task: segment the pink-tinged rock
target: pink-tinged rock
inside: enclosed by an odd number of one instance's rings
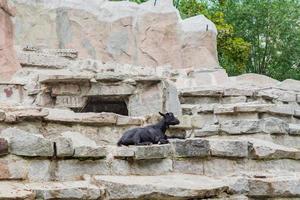
[[[171,0],[156,1],[156,5],[154,7],[154,0],[150,0],[142,4],[126,1],[81,1],[41,1],[37,2],[31,1],[16,1],[18,12],[17,19],[15,25],[18,30],[17,34],[17,44],[24,47],[28,42],[28,37],[33,46],[42,44],[48,48],[65,48],[78,50],[78,54],[79,58],[91,58],[103,61],[104,63],[113,62],[124,64],[131,64],[154,67],[169,64],[175,68],[186,68],[193,67],[201,69],[205,68],[214,69],[219,67],[216,48],[216,37],[217,33],[215,25],[202,15],[183,20],[180,17],[178,11],[172,4]],[[22,25],[30,23],[30,27]]]
[[[10,80],[12,76],[17,70],[21,68],[21,67],[16,58],[13,41],[13,25],[10,17],[15,15],[15,8],[12,8],[8,6],[7,0],[1,0],[0,3],[0,81],[6,81]]]

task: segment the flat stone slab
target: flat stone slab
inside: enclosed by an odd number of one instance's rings
[[[224,92],[223,88],[219,87],[199,87],[195,88],[191,88],[182,90],[180,95],[184,97],[199,97],[204,96],[215,97],[219,97],[223,95],[224,93]]]
[[[174,152],[174,156],[177,157],[206,157],[210,155],[210,151],[209,153],[210,148],[209,143],[207,140],[201,139],[188,139],[184,140],[174,139],[175,140],[170,140],[171,145],[173,146]]]
[[[105,188],[93,185],[86,181],[59,182],[54,182],[32,183],[27,183],[9,182],[0,182],[0,199],[22,199],[26,200],[37,199],[93,199],[99,199],[105,197]]]
[[[292,198],[299,199],[300,195],[300,176],[295,174],[296,175],[290,176],[292,175],[284,176],[278,176],[262,178],[254,178],[249,180],[249,191],[248,196],[255,198],[259,198],[261,199],[278,197],[287,198],[291,197]]]
[[[93,112],[85,113],[76,113],[72,111],[68,110],[60,109],[52,109],[46,108],[48,109],[43,109],[47,111],[48,111],[48,115],[44,117],[44,120],[53,122],[62,123],[75,123],[93,125],[99,125],[97,126],[106,125],[116,125],[120,126],[133,125],[142,125],[144,122],[144,118],[140,117],[133,117],[120,115],[113,113],[101,112],[103,113],[91,113]]]
[[[37,67],[42,68],[61,69],[66,68],[69,66],[70,66],[71,61],[69,59],[55,55],[51,55],[46,53],[32,53],[18,52],[18,59],[21,65],[24,66]]]
[[[252,139],[252,138],[247,140],[250,142],[249,149],[252,158],[257,159],[293,159],[297,160],[300,159],[300,150],[299,150],[295,148],[285,146],[276,144],[274,143],[263,140],[257,139]]]
[[[65,133],[61,133],[61,137],[59,138],[63,138],[66,140],[64,141],[71,140],[71,145],[66,145],[66,143],[57,143],[57,152],[68,152],[68,149],[73,148],[74,148],[74,152],[73,157],[82,158],[90,158],[88,157],[95,158],[101,158],[106,156],[106,151],[105,147],[96,145],[96,142],[81,134],[82,133],[74,132],[63,132]]]
[[[220,180],[198,175],[176,174],[171,175],[155,176],[95,176],[94,179],[95,183],[103,184],[107,188],[109,195],[109,199],[115,200],[120,199],[157,199],[166,200],[173,199],[177,200],[190,199],[199,199],[219,196],[221,194],[227,192],[229,188],[224,182]]]
[[[45,138],[41,135],[29,133],[15,128],[9,128],[4,130],[0,133],[0,137],[4,138],[8,141],[9,145],[9,152],[15,155],[23,156],[36,157],[36,156],[43,157],[50,157],[54,155],[54,147],[53,142],[50,141]]]
[[[300,136],[300,124],[289,124],[289,134],[292,135],[296,136]]]
[[[209,142],[211,154],[212,156],[221,157],[229,157],[244,158],[248,157],[248,141],[239,140],[221,139],[209,139]]]
[[[225,114],[236,113],[240,113],[247,112],[245,113],[253,112],[257,112],[262,113],[267,112],[271,110],[271,108],[275,107],[277,105],[271,104],[263,104],[245,103],[236,103],[238,104],[234,104],[216,105],[214,108],[214,113],[217,114]]]
[[[21,106],[17,107],[2,107],[1,105],[0,112],[0,121],[11,122],[18,122],[26,120],[36,119],[40,119],[48,115],[48,111],[41,108]]]
[[[119,158],[132,158],[136,160],[156,159],[160,159],[168,157],[172,152],[171,145],[169,144],[165,144],[167,145],[159,145],[139,146],[119,147],[118,147],[114,153],[114,157]]]
[[[220,132],[221,132],[232,135],[245,134],[249,134],[262,133],[278,135],[284,135],[289,133],[289,124],[282,120],[274,117],[268,117],[270,118],[256,119],[249,119],[233,120],[229,120],[225,121],[220,124]]]
[[[45,117],[45,120],[48,121],[58,122],[65,123],[78,123],[96,125],[105,125],[116,124],[117,120],[117,115],[113,113],[76,113],[68,110],[56,109],[46,109],[49,110],[49,115]]]
[[[35,198],[35,193],[31,190],[26,188],[25,185],[19,183],[13,182],[0,182],[0,199],[4,199],[8,200],[11,199],[30,200],[34,200]]]

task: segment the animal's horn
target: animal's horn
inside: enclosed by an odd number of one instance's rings
[[[166,116],[163,114],[164,113],[159,112],[159,114],[164,117]]]

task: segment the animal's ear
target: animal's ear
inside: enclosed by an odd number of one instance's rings
[[[165,117],[165,114],[164,114],[160,112],[159,113],[160,115],[164,117]]]

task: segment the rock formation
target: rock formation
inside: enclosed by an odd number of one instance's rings
[[[208,20],[200,16],[182,21],[174,21],[178,16],[168,1],[157,1],[164,4],[153,7],[153,1],[139,6],[128,2],[106,2],[91,0],[91,6],[84,0],[40,0],[16,0],[21,20],[31,23],[26,13],[39,8],[39,19],[32,19],[35,25],[40,20],[37,30],[34,26],[31,33],[16,33],[21,40],[49,42],[49,47],[25,45],[18,48],[18,58],[23,68],[17,72],[10,83],[0,83],[0,199],[97,199],[106,200],[139,199],[169,200],[200,199],[244,200],[263,199],[290,199],[295,200],[300,198],[300,82],[295,80],[278,81],[262,75],[246,74],[229,78],[225,72],[212,62],[205,61],[207,69],[196,65],[209,54],[215,54],[215,42],[211,36],[216,33],[211,30],[198,32]],[[119,147],[115,144],[125,130],[154,123],[160,119],[158,112],[172,111],[177,115],[181,123],[168,129],[167,135],[183,139],[170,139],[170,144],[160,145]],[[158,62],[151,67],[121,63],[132,59],[127,57],[119,50],[123,48],[122,37],[130,32],[130,38],[142,49],[145,63]],[[109,51],[113,52],[106,61],[88,58],[81,46],[79,35],[85,38],[114,38],[108,43],[110,47],[106,48],[104,43],[98,41],[99,56],[109,55]],[[170,61],[183,62],[183,54],[192,67],[182,66],[160,65],[168,54]],[[53,23],[59,23],[58,34],[61,38],[57,39],[57,35],[46,31],[42,35],[39,31],[52,27]],[[79,47],[79,52],[75,49],[49,48],[60,43],[68,47]],[[68,27],[72,27],[72,37],[62,37],[70,33]],[[161,40],[169,33],[172,40]],[[85,19],[87,22],[84,30],[80,30]],[[183,35],[173,33],[186,30]],[[162,54],[152,51],[154,46]],[[137,49],[126,49],[125,54]],[[176,23],[183,25],[178,30]],[[109,59],[120,62],[105,62]],[[149,59],[149,55],[154,56],[154,60]],[[158,37],[161,43],[155,42]],[[94,17],[98,13],[101,18]],[[180,47],[182,51],[174,51]],[[20,27],[20,21],[15,24]],[[85,36],[81,31],[87,31]],[[91,15],[95,15],[91,22]],[[49,20],[47,24],[42,21]]]
[[[13,30],[13,26],[11,18],[13,16],[15,16],[16,12],[15,8],[8,5],[7,0],[1,0],[0,3],[0,81],[8,81],[17,70],[21,68],[21,67],[16,58],[15,52],[13,44],[14,44],[13,35],[14,35]]]
[[[127,1],[116,2],[104,1],[51,1],[51,4],[47,1],[33,1],[13,0],[16,2],[18,14],[15,23],[17,39],[17,44],[23,46],[30,44],[36,46],[40,46],[50,48],[74,48],[78,50],[80,58],[90,58],[100,60],[105,63],[111,61],[113,61],[124,64],[132,64],[146,66],[156,66],[168,64],[175,68],[186,68],[193,67],[201,69],[206,68],[210,69],[219,67],[216,48],[216,37],[217,33],[215,25],[203,16],[197,16],[183,21],[180,17],[177,10],[171,5],[172,0],[157,1],[156,7],[153,0],[140,5]]]

